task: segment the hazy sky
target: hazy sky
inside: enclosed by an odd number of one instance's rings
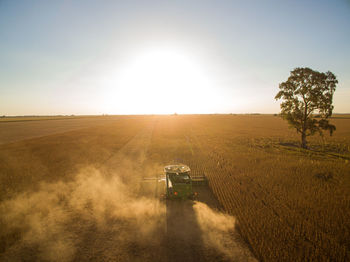
[[[350,1],[340,0],[294,1],[212,1],[85,1],[10,1],[0,0],[0,114],[11,115],[40,114],[77,114],[196,113],[244,113],[249,112],[278,113],[280,104],[274,100],[280,82],[285,81],[295,67],[307,67],[324,72],[330,70],[337,76],[339,83],[334,98],[335,112],[350,112]]]

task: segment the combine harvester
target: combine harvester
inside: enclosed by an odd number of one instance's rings
[[[152,181],[156,180],[156,191],[158,191],[161,183],[163,182],[163,186],[166,189],[161,191],[166,192],[161,195],[167,199],[183,199],[181,200],[190,199],[196,199],[198,193],[193,190],[193,186],[202,185],[207,185],[208,183],[206,176],[200,176],[192,177],[190,174],[190,169],[187,165],[181,164],[176,164],[172,165],[168,165],[164,167],[164,175],[160,177],[154,178],[144,178],[144,181]]]
[[[198,193],[193,191],[193,185],[207,185],[207,180],[205,176],[197,177],[191,177],[190,172],[190,168],[185,165],[180,164],[176,165],[171,165],[165,166],[164,170],[166,183],[166,199],[195,199]]]

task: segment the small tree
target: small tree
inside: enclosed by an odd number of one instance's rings
[[[323,73],[307,68],[295,68],[291,73],[287,81],[278,85],[280,90],[275,97],[276,100],[280,99],[284,100],[281,104],[281,115],[292,127],[296,128],[297,132],[301,134],[301,148],[307,148],[306,136],[314,135],[317,131],[321,136],[323,135],[322,130],[328,130],[331,136],[336,127],[327,120],[332,114],[333,107],[332,102],[334,93],[338,82],[334,74],[330,72]],[[317,120],[315,117],[317,113]]]

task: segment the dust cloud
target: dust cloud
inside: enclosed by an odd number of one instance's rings
[[[39,191],[32,193],[23,193],[15,198],[1,203],[0,208],[1,244],[5,249],[0,259],[12,261],[31,260],[67,261],[76,260],[77,246],[89,244],[89,233],[106,235],[106,244],[128,242],[135,243],[153,241],[161,218],[165,210],[159,207],[159,200],[136,196],[136,190],[121,181],[118,176],[105,175],[95,168],[86,168],[77,175],[73,181],[65,183],[61,182],[50,184],[42,183]],[[122,257],[125,248],[117,246],[112,249]]]
[[[244,248],[240,242],[240,238],[235,231],[235,218],[229,215],[212,209],[204,203],[200,202],[195,202],[193,208],[200,228],[202,232],[202,241],[204,242],[204,246],[215,249],[225,256],[228,260],[241,261],[256,261],[250,254],[249,250]]]

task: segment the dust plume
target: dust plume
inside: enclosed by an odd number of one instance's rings
[[[19,261],[25,260],[66,261],[79,260],[79,246],[89,247],[89,252],[99,252],[96,247],[101,246],[114,252],[109,254],[104,254],[105,258],[120,258],[131,260],[127,250],[130,246],[138,252],[142,247],[153,244],[157,241],[156,232],[161,223],[161,218],[164,212],[164,208],[160,208],[159,200],[138,196],[137,189],[125,183],[119,175],[108,175],[94,168],[85,168],[70,182],[61,182],[49,184],[41,183],[39,191],[32,193],[22,193],[15,198],[0,203],[0,243],[4,250],[0,250],[0,260]],[[96,234],[101,236],[102,240],[91,238]],[[103,241],[103,245],[97,245],[96,241]],[[86,254],[84,254],[84,259],[89,260]]]
[[[237,236],[237,232],[235,232],[235,218],[231,216],[214,210],[204,203],[200,202],[195,202],[193,207],[197,220],[199,226],[202,232],[202,239],[203,243],[206,247],[215,249],[225,256],[228,260],[241,261],[257,261],[249,255],[249,250],[245,250],[239,242]]]

